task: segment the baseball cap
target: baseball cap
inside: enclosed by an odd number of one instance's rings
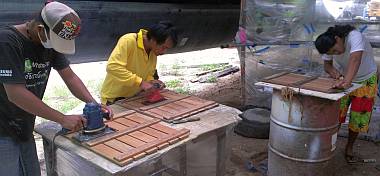
[[[72,9],[66,5],[59,2],[53,2],[47,3],[41,12],[41,16],[43,20],[49,28],[50,39],[52,47],[58,52],[65,54],[75,54],[75,39],[79,33],[81,24],[81,21],[77,13]]]

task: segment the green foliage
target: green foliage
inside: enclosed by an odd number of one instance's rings
[[[87,83],[85,84],[89,91],[94,95],[99,94],[100,91],[102,86],[103,80],[104,79],[101,79],[97,80],[91,80],[87,81]]]
[[[172,69],[176,70],[180,69],[180,65],[178,61],[176,59],[172,66]]]
[[[165,83],[166,87],[171,88],[175,88],[179,86],[180,86],[181,82],[181,81],[176,79],[174,80],[170,80],[166,82]]]
[[[177,87],[173,90],[176,92],[182,94],[189,95],[191,92],[189,87]]]
[[[76,98],[72,96],[65,98],[59,97],[58,99],[56,98],[44,98],[43,101],[48,105],[54,109],[58,110],[59,112],[66,113],[73,109],[79,105],[80,105],[81,101]]]
[[[215,69],[221,66],[218,64],[205,64],[201,66],[201,70],[206,71]]]
[[[67,85],[63,85],[54,87],[53,88],[52,96],[55,97],[66,97],[70,96],[71,93],[70,92],[66,86]]]
[[[159,68],[158,70],[161,72],[166,71],[168,69],[166,65],[162,64],[161,65],[160,63]]]
[[[43,100],[46,104],[54,109],[58,110],[59,112],[66,113],[73,109],[79,105],[80,105],[82,101],[73,96],[70,91],[67,87],[66,85],[58,85],[49,90],[50,89],[47,89],[44,97]],[[90,80],[85,83],[85,85],[90,92],[93,96],[99,95],[100,90],[102,85],[103,79],[99,78],[98,80]]]
[[[217,81],[217,77],[215,76],[210,76],[207,80],[206,82],[209,83],[216,83]]]

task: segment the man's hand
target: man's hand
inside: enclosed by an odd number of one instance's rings
[[[108,117],[104,117],[108,120],[112,120],[113,118],[113,114],[114,116],[112,109],[108,106],[102,104],[101,107],[103,113],[108,115],[106,116]]]
[[[153,88],[153,84],[149,82],[145,81],[142,81],[140,85],[140,88],[145,91],[146,91],[146,92],[151,90]]]
[[[331,77],[335,79],[339,79],[344,76],[342,75],[338,72],[334,72],[333,74],[330,74]]]
[[[60,122],[60,123],[64,129],[65,128],[71,130],[73,132],[81,130],[84,126],[86,126],[87,121],[86,120],[83,116],[79,115],[65,115]]]
[[[149,81],[150,83],[155,84],[155,83],[160,85],[159,89],[161,90],[165,88],[166,87],[165,83],[161,82],[163,81],[157,80],[153,80]]]
[[[351,82],[343,80],[341,80],[337,82],[333,87],[333,88],[342,89],[347,89],[351,87],[352,86]]]

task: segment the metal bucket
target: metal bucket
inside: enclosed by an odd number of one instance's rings
[[[330,159],[334,156],[335,146],[337,137],[338,125],[339,101],[336,101],[298,94],[294,94],[291,102],[283,99],[280,90],[274,90],[272,98],[272,105],[270,131],[268,162],[268,176],[320,176],[335,175],[331,172],[335,169],[328,169],[333,167]]]

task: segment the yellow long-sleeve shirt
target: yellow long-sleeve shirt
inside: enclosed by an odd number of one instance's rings
[[[120,38],[117,44],[109,57],[106,69],[107,73],[101,89],[101,101],[104,105],[108,101],[113,102],[115,98],[122,97],[130,97],[136,95],[140,90],[140,85],[143,80],[146,81],[153,80],[153,76],[156,68],[157,56],[152,52],[148,55],[144,49],[143,40],[143,34],[147,32],[142,29],[137,33],[132,33],[126,34]]]

